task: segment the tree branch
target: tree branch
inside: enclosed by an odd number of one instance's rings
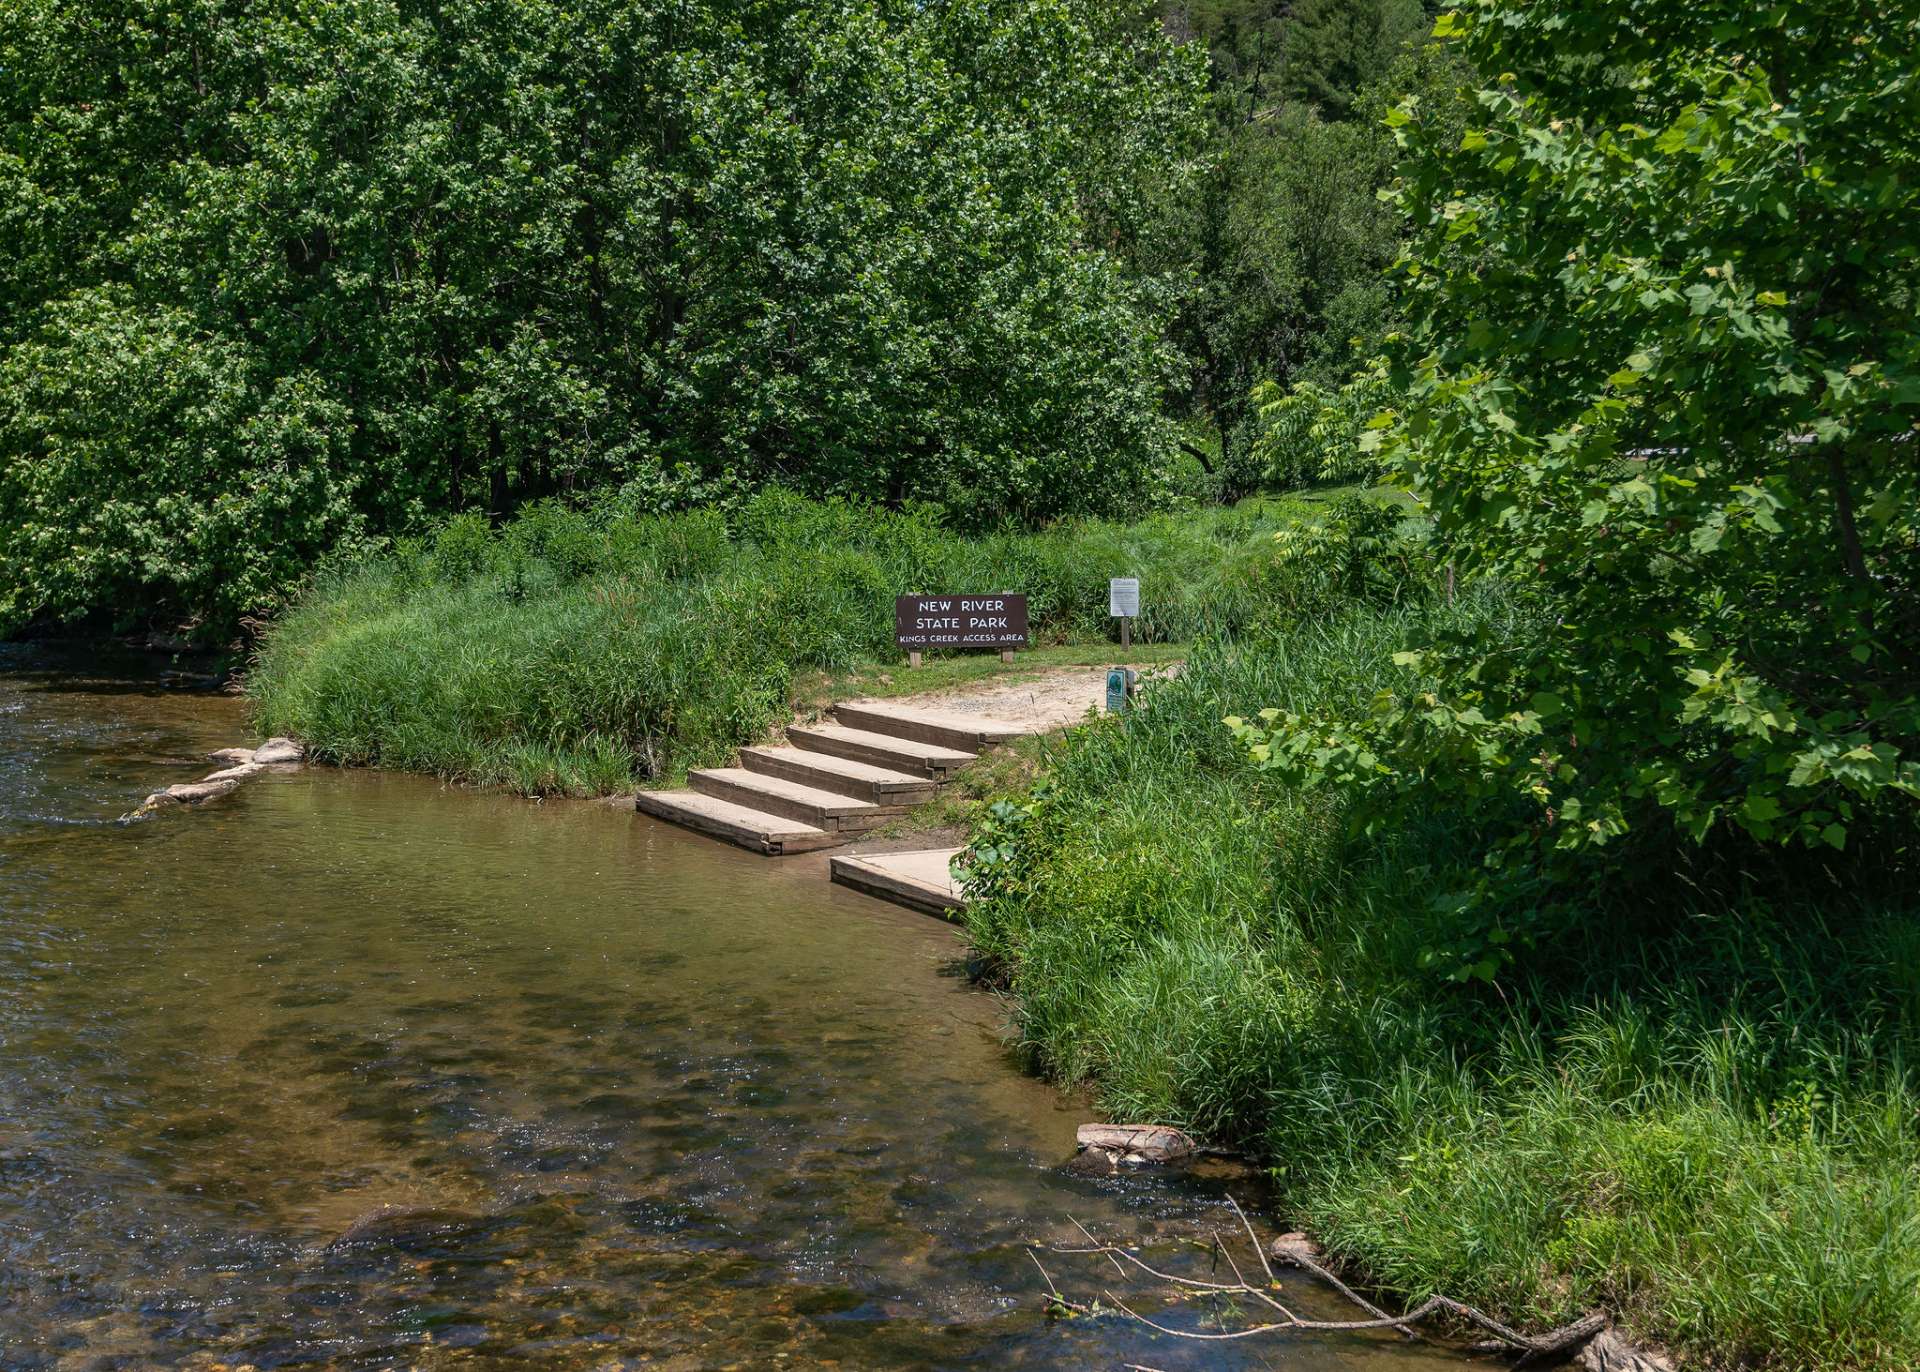
[[[1180,449],[1196,459],[1209,476],[1215,474],[1215,469],[1207,454],[1196,446],[1185,441],[1177,441],[1177,445]]]
[[[1537,1337],[1508,1327],[1480,1310],[1440,1294],[1398,1316],[1388,1314],[1358,1294],[1307,1253],[1289,1250],[1276,1255],[1311,1272],[1369,1315],[1366,1319],[1320,1320],[1301,1318],[1274,1296],[1280,1284],[1248,1219],[1232,1197],[1227,1198],[1259,1255],[1267,1280],[1264,1288],[1248,1282],[1230,1252],[1226,1254],[1235,1282],[1204,1281],[1159,1270],[1127,1248],[1097,1240],[1077,1219],[1072,1222],[1089,1240],[1091,1247],[1050,1247],[1050,1251],[1064,1255],[1099,1255],[1123,1272],[1130,1267],[1151,1278],[1197,1294],[1256,1302],[1273,1314],[1263,1322],[1220,1332],[1181,1330],[1145,1317],[1105,1289],[1101,1293],[1107,1306],[1081,1304],[1064,1297],[1041,1267],[1049,1292],[1049,1309],[1089,1317],[1114,1311],[1157,1332],[1180,1339],[1209,1342],[1234,1341],[1288,1330],[1334,1332],[1395,1329],[1410,1337],[1418,1337],[1413,1326],[1435,1315],[1449,1316],[1483,1330],[1520,1355],[1516,1368],[1555,1359],[1577,1348],[1610,1326],[1607,1315],[1596,1311]],[[1214,1247],[1224,1250],[1224,1242],[1216,1233]]]

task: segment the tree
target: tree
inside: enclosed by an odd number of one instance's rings
[[[1152,496],[1169,439],[1158,403],[1177,362],[1162,337],[1178,283],[1141,272],[1161,205],[1177,198],[1199,131],[1199,66],[1125,7],[1084,0],[839,0],[835,3],[626,0],[354,0],[315,8],[200,0],[20,0],[0,15],[0,586],[0,623],[154,605],[226,622],[336,537],[401,532],[453,508],[505,513],[527,499],[632,480],[768,482],[874,500],[940,500],[962,524],[1126,507]],[[246,574],[212,598],[198,530],[229,527]],[[121,410],[129,377],[217,376],[214,406],[180,383],[156,386]],[[137,525],[95,518],[132,491],[150,497]],[[258,490],[308,492],[268,519]],[[56,566],[66,546],[89,549],[83,578]],[[297,408],[301,437],[262,418]]]
[[[1264,378],[1284,384],[1307,378],[1335,385],[1374,351],[1394,318],[1382,272],[1398,251],[1399,223],[1376,198],[1390,174],[1392,143],[1381,119],[1400,95],[1415,90],[1439,95],[1458,80],[1450,65],[1407,43],[1426,28],[1418,0],[1320,0],[1294,5],[1265,0],[1190,0],[1167,10],[1168,31],[1206,47],[1212,76],[1213,156],[1187,210],[1191,228],[1180,238],[1190,256],[1194,285],[1175,329],[1193,364],[1183,407],[1216,425],[1222,457],[1222,496],[1234,499],[1259,480],[1248,394]]]
[[[1301,0],[1292,9],[1281,89],[1295,102],[1312,106],[1331,119],[1349,116],[1364,90],[1386,77],[1395,60],[1409,42],[1424,34],[1431,20],[1419,0]]]
[[[1356,786],[1372,819],[1440,795],[1477,808],[1495,836],[1484,899],[1513,910],[1517,876],[1591,881],[1599,850],[1656,853],[1678,842],[1846,849],[1887,824],[1910,835],[1920,786],[1920,75],[1920,11],[1832,2],[1570,5],[1474,0],[1442,16],[1437,31],[1499,80],[1481,92],[1465,133],[1435,127],[1418,104],[1396,114],[1404,156],[1399,198],[1412,223],[1400,276],[1425,354],[1407,377],[1413,397],[1389,443],[1458,568],[1503,585],[1531,612],[1532,632],[1501,638],[1487,631],[1410,646],[1407,683],[1360,720],[1278,719],[1247,734],[1271,765]],[[1639,859],[1613,871],[1663,870]]]

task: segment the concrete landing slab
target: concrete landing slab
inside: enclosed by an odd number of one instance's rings
[[[958,847],[881,854],[837,855],[829,860],[831,878],[834,882],[911,909],[949,917],[965,909],[965,900],[951,874],[950,861],[961,851]]]

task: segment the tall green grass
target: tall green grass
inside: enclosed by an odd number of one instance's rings
[[[1495,989],[1446,982],[1422,966],[1421,950],[1446,942],[1453,913],[1430,895],[1475,854],[1474,835],[1444,814],[1381,843],[1350,839],[1336,798],[1291,792],[1249,767],[1219,719],[1269,706],[1366,705],[1413,628],[1434,615],[1527,633],[1497,595],[1368,612],[1209,642],[1134,715],[1077,729],[1024,813],[994,821],[1013,854],[965,916],[973,941],[1007,980],[1020,1039],[1035,1065],[1066,1081],[1092,1083],[1112,1116],[1163,1121],[1246,1146],[1273,1166],[1290,1216],[1412,1300],[1437,1290],[1545,1326],[1601,1304],[1708,1365],[1857,1369],[1920,1366],[1920,899],[1864,867],[1843,881],[1782,868],[1705,897],[1674,873],[1653,872]]]
[[[601,794],[691,765],[713,764],[786,718],[794,669],[892,660],[893,599],[902,592],[1025,591],[1037,639],[1059,643],[1108,637],[1107,578],[1140,574],[1149,590],[1137,631],[1146,642],[1187,640],[1208,626],[1247,626],[1272,613],[1278,582],[1296,575],[1276,554],[1271,532],[1318,515],[1316,499],[1250,502],[1236,509],[1163,516],[1128,525],[1076,521],[1041,531],[968,539],[947,532],[922,511],[892,512],[765,492],[725,518],[712,510],[660,517],[542,503],[498,530],[470,515],[380,558],[326,574],[264,637],[247,684],[262,729],[298,735],[323,760],[433,772],[455,780],[508,784],[531,793]]]

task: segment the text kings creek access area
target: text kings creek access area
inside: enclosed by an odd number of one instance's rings
[[[902,596],[896,600],[896,642],[903,648],[1005,648],[1025,646],[1028,641],[1028,606],[1025,594]]]

